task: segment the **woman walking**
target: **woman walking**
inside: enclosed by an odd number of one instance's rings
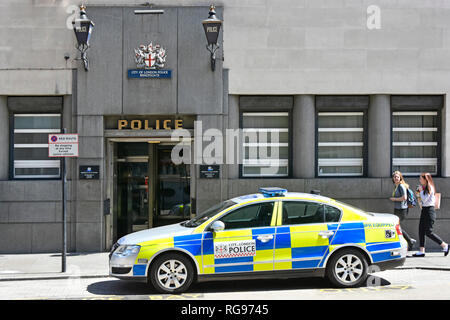
[[[394,202],[394,214],[399,217],[401,223],[406,217],[408,213],[407,194],[407,190],[409,186],[405,181],[400,171],[395,171],[392,176],[392,180],[395,187],[390,200]],[[408,244],[408,250],[411,251],[416,240],[411,238],[406,231],[402,228],[403,235]]]
[[[425,257],[425,236],[431,239],[437,243],[442,247],[445,256],[447,256],[449,252],[449,248],[448,244],[443,241],[438,235],[433,232],[433,226],[435,222],[436,218],[435,207],[435,186],[431,176],[429,173],[421,173],[419,181],[420,181],[420,185],[416,191],[416,193],[419,197],[420,194],[421,208],[422,208],[419,225],[419,237],[420,247],[419,252],[413,255],[415,257]]]

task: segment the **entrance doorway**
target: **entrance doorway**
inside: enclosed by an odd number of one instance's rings
[[[113,191],[112,243],[116,242],[120,237],[130,233],[164,225],[180,222],[190,218],[190,166],[185,164],[175,165],[171,159],[171,152],[174,145],[169,143],[129,142],[114,142]]]

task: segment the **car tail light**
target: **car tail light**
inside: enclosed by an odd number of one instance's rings
[[[398,225],[397,223],[396,228],[397,235],[400,235],[398,236],[402,235],[402,231],[399,223]]]

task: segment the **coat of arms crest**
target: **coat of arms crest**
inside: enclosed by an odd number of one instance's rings
[[[166,50],[158,44],[153,47],[153,43],[146,45],[140,45],[139,48],[134,49],[135,53],[135,60],[137,68],[152,69],[160,69],[164,67],[166,60]]]

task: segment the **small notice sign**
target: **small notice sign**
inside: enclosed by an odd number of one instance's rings
[[[100,167],[97,165],[91,166],[80,165],[79,170],[79,179],[82,180],[97,180],[99,179]]]
[[[79,157],[79,147],[78,134],[48,134],[48,157]]]
[[[200,178],[205,179],[219,179],[220,177],[220,166],[218,165],[200,165]]]

